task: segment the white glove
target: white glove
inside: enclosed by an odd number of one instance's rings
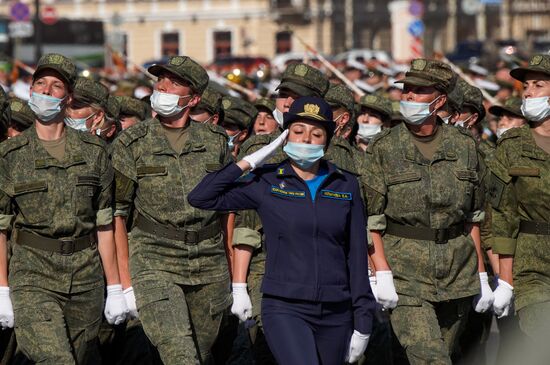
[[[14,315],[13,308],[11,300],[10,295],[9,296],[10,291],[9,287],[0,287],[0,326],[3,330],[9,328],[13,328],[14,324]]]
[[[269,144],[263,147],[257,151],[251,154],[244,157],[243,160],[250,164],[252,170],[263,165],[276,151],[279,146],[283,143],[289,133],[288,129],[280,133],[282,134]]]
[[[134,293],[133,287],[128,287],[123,291],[127,307],[129,311],[128,316],[131,319],[136,319],[138,318],[138,314],[135,296]]]
[[[367,347],[370,335],[371,334],[363,334],[355,330],[354,330],[350,341],[348,353],[346,357],[346,361],[351,364],[357,362],[365,351]]]
[[[479,275],[481,287],[481,293],[476,296],[473,303],[475,311],[479,313],[484,313],[489,310],[492,306],[495,299],[493,292],[489,284],[487,272],[480,272]]]
[[[393,276],[391,271],[376,271],[376,279],[377,283],[376,287],[377,295],[377,301],[386,309],[392,309],[397,306],[398,298],[394,284],[393,280]]]
[[[369,276],[369,278],[371,290],[373,294],[376,301],[378,301],[377,292],[377,281],[375,276]]]
[[[126,303],[125,296],[122,290],[122,286],[118,284],[107,286],[107,296],[105,304],[104,314],[106,319],[109,324],[117,325],[123,323],[126,319],[127,315],[129,311]]]
[[[231,312],[236,316],[243,322],[252,317],[252,305],[247,290],[247,283],[232,283],[232,289],[233,303],[231,308]]]
[[[510,309],[512,304],[513,292],[513,288],[510,284],[503,280],[498,279],[498,286],[494,292],[494,296],[493,309],[498,318],[501,318],[509,315]]]

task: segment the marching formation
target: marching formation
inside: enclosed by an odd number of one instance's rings
[[[527,64],[511,69],[510,76],[522,87],[496,96],[500,103],[487,103],[483,81],[456,73],[454,67],[438,60],[414,59],[405,73],[383,88],[372,88],[360,96],[333,75],[304,62],[289,63],[272,95],[230,92],[212,79],[203,67],[187,56],[174,56],[147,69],[156,79],[154,85],[142,80],[132,96],[114,93],[105,83],[78,75],[74,61],[57,53],[42,56],[31,78],[28,102],[2,92],[0,105],[0,313],[2,364],[348,364],[484,364],[487,339],[498,327],[498,364],[547,364],[550,325],[550,55],[534,55]],[[344,69],[348,83],[357,69]]]

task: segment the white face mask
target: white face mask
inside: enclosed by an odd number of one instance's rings
[[[276,107],[275,109],[272,113],[274,118],[277,122],[282,129],[283,127],[284,121],[283,116],[283,112],[279,111]]]
[[[359,128],[357,133],[357,137],[361,140],[367,142],[371,139],[377,134],[380,133],[381,129],[381,125],[369,124],[360,123]]]
[[[469,117],[464,120],[459,120],[455,122],[454,126],[458,127],[467,128],[466,122],[467,123],[473,116],[474,115],[470,115]]]
[[[94,113],[89,116],[85,118],[72,118],[68,116],[64,117],[64,121],[67,126],[80,131],[89,131],[89,130],[86,125],[86,121],[94,116],[97,113]]]
[[[178,106],[179,99],[190,96],[192,95],[188,95],[180,96],[175,94],[165,93],[155,90],[154,90],[150,100],[152,109],[160,115],[164,117],[170,117],[178,114],[188,107],[189,103],[183,106]]]
[[[51,96],[46,95],[33,92],[29,101],[28,100],[28,104],[39,120],[46,122],[50,122],[60,113],[62,108],[61,104],[65,98],[62,99]]]
[[[511,127],[506,127],[508,128],[497,128],[496,133],[497,138],[501,138],[502,135],[507,131],[511,129]]]
[[[234,142],[235,138],[240,135],[242,131],[240,131],[234,135],[230,136],[227,137],[229,137],[228,142],[228,147],[231,152],[234,148],[235,147]]]
[[[528,98],[524,99],[522,103],[521,109],[522,113],[527,120],[532,121],[539,122],[544,120],[550,116],[550,103],[549,105],[550,96],[544,96],[546,97]]]
[[[430,112],[430,106],[442,96],[440,95],[431,102],[430,103],[418,102],[400,101],[400,111],[405,119],[406,123],[413,125],[420,125],[431,115],[435,112],[435,109]]]
[[[449,124],[451,117],[451,115],[450,115],[446,117],[440,117],[442,120],[444,124]]]

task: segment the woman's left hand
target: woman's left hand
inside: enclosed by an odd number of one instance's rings
[[[350,342],[348,353],[346,357],[346,361],[351,364],[357,362],[365,351],[367,347],[370,335],[371,334],[362,334],[355,329],[351,337]]]

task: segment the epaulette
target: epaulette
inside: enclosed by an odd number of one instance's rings
[[[506,131],[497,141],[497,145],[499,145],[505,141],[506,140],[513,138],[521,137],[523,130],[524,126],[519,128],[512,128]],[[529,126],[526,127],[529,128]]]
[[[129,146],[130,144],[146,135],[148,131],[148,125],[149,120],[148,120],[138,123],[127,129],[122,132],[117,138],[125,147]]]
[[[1,143],[0,144],[0,156],[4,157],[10,152],[20,148],[23,146],[27,145],[29,141],[27,137],[24,135],[19,135],[19,136],[9,139],[6,140]]]
[[[106,149],[106,142],[96,136],[84,131],[77,131],[79,137],[83,142],[96,145]]]

